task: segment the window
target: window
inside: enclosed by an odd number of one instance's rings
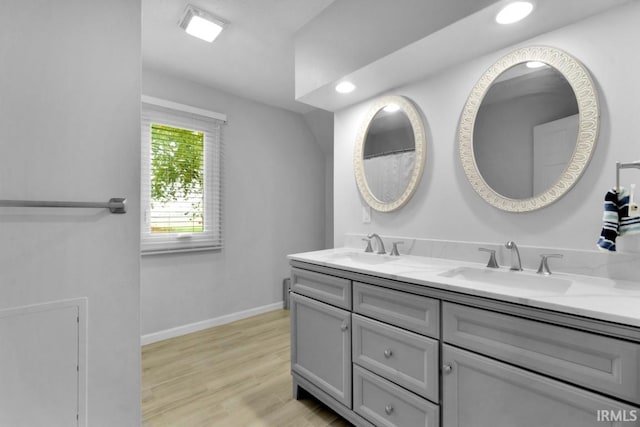
[[[222,247],[221,208],[222,173],[222,134],[221,129],[225,119],[224,115],[149,97],[143,97],[141,126],[142,150],[141,184],[142,213],[141,248],[143,254],[218,249]]]

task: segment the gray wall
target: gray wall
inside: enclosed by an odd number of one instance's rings
[[[585,173],[573,189],[559,201],[543,209],[529,213],[517,214],[500,211],[484,202],[473,190],[467,181],[459,160],[456,133],[461,112],[472,87],[488,67],[510,49],[476,59],[417,83],[400,88],[392,93],[409,97],[422,109],[427,122],[427,156],[424,175],[413,199],[399,211],[390,213],[373,212],[371,224],[361,224],[362,201],[355,184],[352,162],[354,138],[371,103],[365,102],[337,112],[335,117],[334,234],[336,246],[343,245],[345,233],[364,233],[375,232],[390,235],[473,242],[503,242],[512,239],[523,245],[594,250],[601,227],[603,196],[615,183],[615,161],[632,161],[640,156],[637,141],[637,116],[640,109],[640,97],[634,95],[637,85],[640,60],[634,40],[640,40],[640,3],[634,2],[604,14],[538,37],[516,46],[546,45],[563,49],[577,58],[590,70],[600,96],[601,122],[599,141],[592,159]],[[623,177],[626,183],[640,180],[640,173],[629,170]],[[620,240],[632,242],[634,236]]]
[[[333,248],[333,145],[334,139],[333,134],[334,130],[333,117],[333,113],[320,109],[316,109],[302,115],[304,119],[325,155],[325,248]]]
[[[87,298],[87,425],[132,427],[140,424],[139,246],[140,84],[140,7],[140,2],[127,0],[100,1],[92,0],[2,0],[0,10],[0,199],[106,201],[111,197],[128,197],[128,214],[111,216],[106,210],[84,209],[28,209],[2,208],[0,213],[0,309],[77,298]],[[42,410],[34,400],[29,410]]]
[[[229,122],[224,128],[224,157],[225,161],[223,203],[224,249],[216,252],[146,256],[142,258],[141,285],[142,334],[148,334],[271,304],[282,300],[282,279],[290,274],[286,254],[325,248],[325,155],[314,139],[302,115],[261,104],[169,76],[146,68],[143,72],[143,94],[211,110],[226,114]]]

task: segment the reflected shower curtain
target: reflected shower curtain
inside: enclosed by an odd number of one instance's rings
[[[415,158],[415,150],[395,153],[364,159],[364,169],[367,182],[370,190],[374,197],[379,200],[386,203],[394,201],[402,195],[407,187],[413,171]]]

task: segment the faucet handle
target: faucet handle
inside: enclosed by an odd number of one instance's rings
[[[542,254],[540,255],[541,259],[540,264],[537,273],[540,274],[548,275],[552,274],[549,268],[548,263],[548,258],[563,258],[563,254]]]
[[[404,242],[402,241],[392,242],[392,249],[390,253],[391,256],[398,256],[401,254],[399,254],[397,245],[400,244],[404,244]]]
[[[482,247],[477,249],[480,251],[490,253],[490,257],[487,266],[489,268],[499,268],[495,255],[496,254],[496,250]]]
[[[373,250],[371,244],[371,239],[363,238],[362,240],[368,243],[365,249],[365,252],[373,252]]]

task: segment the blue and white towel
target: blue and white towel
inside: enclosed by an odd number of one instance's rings
[[[599,249],[612,252],[616,251],[616,238],[620,236],[640,233],[640,217],[629,217],[629,193],[627,189],[621,187],[618,192],[614,187],[606,193],[604,201],[603,226],[599,239],[597,243]]]

